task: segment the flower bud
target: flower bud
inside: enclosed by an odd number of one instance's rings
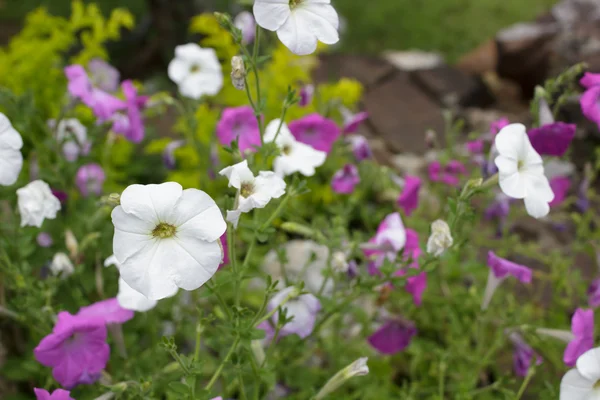
[[[348,271],[349,267],[348,261],[347,261],[345,253],[341,251],[337,251],[332,254],[332,258],[331,263],[333,270],[337,272],[345,273]]]
[[[441,220],[437,220],[432,223],[431,228],[431,234],[428,240],[427,245],[427,252],[437,257],[443,254],[447,249],[451,247],[453,243],[453,239],[451,235],[450,229],[448,225],[445,221]]]
[[[243,59],[239,56],[234,56],[231,61],[232,69],[231,75],[232,83],[235,88],[239,90],[245,90],[245,82],[246,72],[244,63]]]
[[[61,276],[62,278],[66,278],[74,272],[74,267],[70,259],[65,253],[60,252],[55,254],[51,263],[50,268],[51,271],[54,276]]]
[[[69,252],[71,259],[76,259],[78,254],[79,247],[78,242],[72,231],[69,228],[65,233],[65,243],[66,247],[69,251]]]
[[[354,377],[367,375],[369,373],[369,369],[367,365],[368,357],[363,357],[358,359],[334,375],[319,392],[315,397],[315,400],[319,400],[324,398],[344,384],[348,380]]]

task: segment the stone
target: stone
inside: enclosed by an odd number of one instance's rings
[[[496,70],[496,66],[498,62],[498,49],[495,40],[491,39],[486,42],[465,55],[458,61],[457,66],[458,68],[467,73],[482,75],[488,72]]]
[[[371,56],[331,54],[324,54],[319,56],[320,62],[313,74],[315,81],[320,82],[326,82],[343,77],[356,79],[368,88],[376,84],[387,76],[394,73],[395,67],[390,64],[386,61],[380,58]]]
[[[445,64],[443,56],[438,53],[432,52],[427,52],[416,50],[410,51],[385,51],[382,55],[384,59],[397,68],[404,71],[414,71],[430,69],[441,67]]]

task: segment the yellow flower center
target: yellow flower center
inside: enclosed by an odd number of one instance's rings
[[[520,160],[518,160],[517,164],[517,168],[519,172],[525,165],[524,161]]]
[[[200,71],[200,66],[196,64],[195,64],[190,67],[190,73],[196,73]]]
[[[245,198],[249,197],[250,196],[254,193],[254,187],[253,183],[249,182],[243,182],[240,189],[240,195]]]
[[[283,154],[288,155],[291,153],[291,146],[289,145],[284,145],[281,150]]]
[[[600,390],[600,380],[599,380],[594,384],[593,388],[596,390]]]
[[[152,234],[153,237],[161,239],[164,239],[172,237],[176,234],[177,228],[173,225],[161,222],[153,229]]]
[[[294,8],[301,3],[302,0],[289,0],[289,4],[290,8]]]

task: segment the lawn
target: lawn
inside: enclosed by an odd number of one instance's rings
[[[454,60],[490,37],[501,28],[517,22],[530,20],[551,7],[558,0],[372,0],[368,1],[352,0],[332,0],[334,5],[347,22],[343,42],[340,49],[349,52],[376,53],[388,49],[417,49],[440,51],[450,60]],[[18,20],[28,11],[37,6],[43,5],[49,8],[53,13],[68,14],[70,0],[0,0],[0,19]],[[118,5],[130,8],[138,15],[144,12],[145,0],[102,0],[98,2],[105,11]],[[231,0],[216,0],[220,2],[231,4]]]

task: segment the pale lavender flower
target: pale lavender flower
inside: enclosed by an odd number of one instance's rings
[[[175,150],[181,147],[185,144],[185,140],[173,140],[166,146],[162,154],[163,160],[164,165],[169,169],[175,169],[176,165]]]
[[[117,92],[120,80],[120,74],[118,70],[104,60],[96,58],[89,61],[88,67],[91,76],[90,77],[91,82],[100,89],[107,92]]]
[[[92,163],[81,166],[78,170],[76,176],[76,183],[79,190],[85,198],[91,194],[100,195],[103,190],[103,185],[106,178],[104,171],[100,165],[95,163]]]
[[[235,27],[241,30],[242,36],[242,44],[248,44],[253,42],[255,38],[256,30],[256,23],[254,17],[252,13],[247,11],[242,11],[235,17],[233,22]]]
[[[314,85],[310,84],[305,84],[300,90],[300,99],[298,105],[301,107],[305,107],[312,103],[313,98],[315,90],[315,89]]]
[[[53,244],[53,240],[50,234],[46,232],[41,232],[37,235],[36,240],[39,246],[46,248],[51,247]]]
[[[513,365],[514,370],[517,376],[524,377],[526,376],[533,362],[537,365],[542,364],[542,357],[534,351],[517,332],[512,332],[509,336],[510,341],[514,344]]]

